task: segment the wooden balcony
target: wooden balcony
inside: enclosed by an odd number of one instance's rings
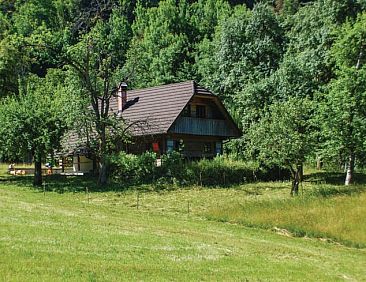
[[[203,118],[183,117],[179,117],[172,126],[169,131],[170,132],[184,134],[189,134],[209,136],[216,136],[231,137],[236,136],[234,129],[229,126],[225,120],[209,119]]]

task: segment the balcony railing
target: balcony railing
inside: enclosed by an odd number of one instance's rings
[[[202,118],[184,117],[179,117],[176,121],[172,126],[170,132],[185,134],[203,135],[210,136],[227,136],[225,137],[235,136],[234,130],[229,126],[225,120],[209,119]]]

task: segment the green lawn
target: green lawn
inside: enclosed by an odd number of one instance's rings
[[[197,187],[168,191],[139,193],[137,210],[137,191],[111,192],[92,192],[89,196],[81,192],[69,192],[61,193],[37,191],[26,185],[31,181],[9,181],[4,178],[0,184],[0,281],[45,281],[64,280],[87,281],[142,280],[153,281],[170,280],[220,280],[278,280],[308,280],[327,281],[342,280],[363,281],[366,276],[366,250],[308,237],[292,237],[290,233],[248,227],[246,220],[239,220],[240,216],[246,217],[249,210],[254,218],[261,202],[293,201],[288,196],[288,183],[259,183],[224,189],[204,189]],[[331,201],[324,203],[326,207],[337,206],[337,199],[344,197],[358,210],[359,197],[364,197],[362,190],[352,195],[344,194],[326,197],[313,196],[316,201]],[[243,207],[243,203],[254,205],[249,209],[240,210],[235,216],[220,206]],[[257,226],[271,229],[269,225],[263,225],[259,222]],[[361,221],[358,226],[363,230],[365,222]],[[223,221],[221,211],[228,217]],[[49,179],[49,190],[53,185]],[[350,228],[357,229],[353,223]]]

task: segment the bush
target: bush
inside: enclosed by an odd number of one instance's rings
[[[196,162],[188,162],[177,152],[173,152],[166,155],[162,156],[162,163],[160,167],[156,167],[156,154],[148,152],[138,156],[122,153],[112,158],[112,176],[116,181],[129,184],[156,183],[160,185],[165,184],[192,185],[213,186],[224,186],[257,181],[269,181],[289,179],[290,175],[289,171],[279,168],[260,168],[257,163],[253,163],[234,160],[221,156],[215,158],[211,160],[204,159]]]
[[[246,162],[230,159],[223,156],[219,156],[211,160],[203,160],[190,164],[191,169],[195,174],[195,183],[205,186],[223,186],[244,183],[259,181],[259,180],[266,181],[271,181],[289,179],[290,173],[286,170],[278,168],[266,168],[260,167],[256,162]]]
[[[225,158],[222,155],[211,160],[201,160],[197,162],[191,164],[191,169],[196,173],[195,180],[198,185],[209,186],[228,185],[256,181],[256,172],[258,168],[255,164],[251,163],[245,163],[240,161],[236,161]]]
[[[137,156],[138,155],[127,154],[124,152],[120,152],[118,155],[111,157],[111,164],[110,169],[111,173],[111,177],[115,180],[122,183],[133,184],[149,183],[154,181],[156,172],[156,154],[151,152],[147,152]]]

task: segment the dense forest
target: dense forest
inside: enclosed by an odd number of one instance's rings
[[[93,127],[97,135],[96,152],[101,164],[101,183],[106,181],[105,157],[110,151],[110,127],[117,126],[108,113],[109,99],[115,94],[121,81],[126,81],[131,89],[146,87],[193,79],[220,97],[242,130],[243,137],[226,144],[226,151],[236,158],[253,159],[266,165],[278,165],[290,168],[295,179],[301,177],[302,164],[309,159],[331,167],[347,170],[346,183],[350,185],[355,167],[362,168],[366,161],[366,68],[365,64],[366,26],[366,0],[319,0],[315,1],[287,0],[248,1],[202,0],[145,0],[137,1],[115,0],[0,0],[0,157],[8,161],[30,152],[39,168],[46,155],[58,147],[62,136],[68,129]]]

